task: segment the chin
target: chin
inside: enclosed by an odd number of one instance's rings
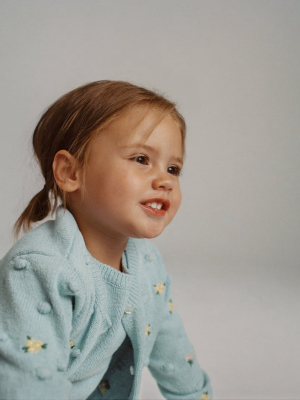
[[[168,224],[158,223],[155,224],[151,223],[153,224],[148,224],[142,225],[138,227],[136,226],[132,226],[131,229],[129,236],[133,238],[138,238],[143,239],[141,238],[148,239],[152,239],[158,237],[164,230]]]
[[[144,238],[148,239],[152,239],[158,237],[164,230],[164,228],[162,228],[158,229],[148,230],[143,237]]]
[[[152,239],[158,237],[161,233],[161,232],[159,233],[144,235],[140,238],[148,239]]]
[[[133,233],[129,236],[133,238],[144,239],[152,239],[158,236],[162,233],[164,229],[158,229],[160,230],[155,230],[149,231],[151,230],[145,230],[144,232],[134,233]]]

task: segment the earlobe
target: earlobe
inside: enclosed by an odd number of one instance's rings
[[[80,178],[76,160],[74,156],[71,155],[68,151],[64,150],[59,150],[55,155],[52,166],[54,177],[57,184],[63,191],[68,192],[73,192],[80,187]]]

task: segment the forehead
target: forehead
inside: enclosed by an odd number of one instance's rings
[[[169,113],[156,109],[150,109],[142,106],[140,107],[136,107],[111,122],[101,134],[107,134],[115,145],[119,146],[125,146],[134,142],[145,143],[146,141],[151,139],[151,135],[153,131],[160,133],[166,128],[174,134],[174,136],[180,136],[181,143],[182,141],[182,135],[177,122]]]

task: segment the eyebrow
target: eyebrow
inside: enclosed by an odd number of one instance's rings
[[[135,143],[137,144],[129,145],[120,146],[121,149],[144,149],[154,153],[157,153],[157,150],[152,147],[142,143]],[[179,157],[172,157],[174,160],[182,164],[183,166],[183,158]]]

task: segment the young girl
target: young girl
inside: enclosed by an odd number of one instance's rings
[[[33,198],[14,226],[17,235],[22,228],[28,232],[33,224],[56,212],[56,220],[48,220],[19,239],[0,262],[0,399],[14,400],[73,399],[138,399],[143,367],[148,366],[163,396],[168,399],[211,399],[211,390],[208,376],[199,366],[195,352],[186,335],[181,320],[171,299],[171,279],[166,272],[159,252],[146,238],[153,238],[159,235],[175,216],[181,201],[179,178],[184,156],[185,122],[173,103],[153,92],[126,82],[116,81],[97,81],[78,88],[66,94],[49,107],[41,118],[33,134],[33,146],[46,184]]]

